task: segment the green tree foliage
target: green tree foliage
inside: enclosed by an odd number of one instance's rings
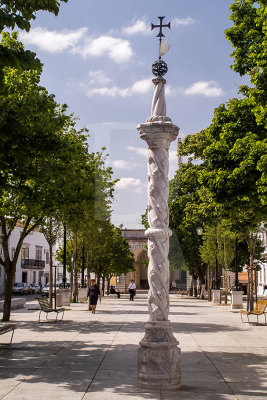
[[[31,26],[31,20],[36,19],[36,12],[41,10],[50,12],[56,15],[59,13],[60,2],[67,2],[68,0],[24,0],[0,0],[0,34],[7,28],[10,29],[20,28],[18,29],[29,31]],[[0,44],[0,90],[2,90],[3,68],[7,66],[15,68],[20,68],[23,70],[36,69],[41,70],[41,64],[34,53],[30,51],[26,51],[21,47],[10,47],[8,48],[2,44]]]
[[[4,70],[4,81],[6,95],[2,97],[0,107],[0,143],[2,151],[0,157],[0,219],[2,232],[1,236],[4,255],[0,262],[4,267],[7,275],[6,286],[6,299],[4,307],[4,320],[8,320],[10,313],[11,290],[17,261],[24,238],[48,217],[59,219],[70,215],[78,210],[83,216],[88,214],[88,209],[83,205],[88,204],[92,205],[99,194],[97,186],[99,172],[95,174],[98,156],[88,154],[87,137],[84,133],[75,131],[75,121],[72,116],[66,115],[66,105],[61,106],[55,102],[53,95],[49,95],[45,89],[39,85],[40,73],[32,71],[22,71],[7,67]],[[18,222],[24,224],[13,260],[10,254],[8,243],[11,233]],[[22,46],[16,40],[16,36],[4,34],[2,44],[6,46]]]
[[[86,261],[85,265],[89,272],[94,272],[98,278],[111,278],[111,276],[125,274],[130,271],[134,271],[134,257],[127,242],[122,236],[120,230],[113,225],[108,221],[101,221],[91,220],[85,231],[81,231],[77,243],[73,237],[68,239],[67,254],[67,262],[70,272],[71,260],[72,258],[74,264],[74,255],[76,250],[77,252],[76,260],[77,259],[78,270],[80,271],[81,267],[81,254],[82,248],[84,245]],[[61,246],[57,252],[57,259],[62,262],[63,260],[63,249]]]
[[[200,165],[194,165],[189,159],[189,162],[180,166],[170,184],[170,194],[169,198],[170,218],[170,227],[179,243],[178,256],[182,262],[182,266],[186,267],[195,280],[198,276],[203,283],[206,270],[206,266],[202,261],[200,253],[200,247],[202,240],[197,234],[196,230],[200,225],[202,228],[205,223],[205,215],[207,218],[207,211],[203,208],[199,193],[200,186],[198,180],[199,172],[203,167]]]
[[[194,135],[190,135],[186,137],[182,146],[182,154],[194,154],[195,158],[200,159],[204,162],[202,170],[200,173],[200,183],[209,190],[217,203],[226,205],[237,212],[247,213],[247,219],[252,208],[254,216],[255,213],[260,219],[266,210],[266,184],[265,171],[263,166],[266,155],[266,143],[267,131],[263,125],[256,122],[256,120],[250,99],[231,99],[226,105],[222,104],[215,110],[213,119],[210,127]]]
[[[101,227],[97,231],[97,237],[94,238],[95,241],[90,262],[90,270],[96,273],[96,275],[105,277],[122,274],[134,270],[134,257],[130,250],[129,244],[127,242],[122,236],[120,230],[109,222],[101,223]]]
[[[41,10],[50,12],[56,15],[59,13],[60,2],[66,2],[69,0],[23,0],[25,1],[17,0],[0,0],[0,31],[7,27],[13,29],[17,27],[22,30],[29,31],[31,26],[30,21],[36,19],[36,12]]]
[[[235,0],[230,9],[232,13],[230,17],[234,24],[232,28],[225,30],[226,36],[231,42],[234,49],[232,56],[234,63],[231,68],[241,75],[249,74],[253,87],[241,86],[241,92],[252,101],[254,114],[258,123],[266,126],[267,122],[267,110],[266,106],[267,100],[267,58],[266,54],[267,44],[267,31],[266,27],[267,13],[266,0]]]
[[[210,200],[211,204],[215,204],[220,210],[220,214],[231,223],[230,229],[241,238],[245,238],[250,252],[250,268],[253,268],[253,254],[255,254],[255,234],[266,217],[267,195],[267,106],[267,69],[266,46],[267,42],[266,19],[267,13],[266,0],[236,0],[230,8],[232,12],[231,18],[235,25],[226,31],[226,36],[232,43],[234,50],[232,54],[234,61],[232,69],[241,75],[249,74],[252,86],[241,86],[240,91],[242,97],[232,99],[216,108],[211,125],[200,132],[186,137],[181,147],[181,154],[186,155],[193,154],[195,159],[200,159],[202,162],[197,181]]]

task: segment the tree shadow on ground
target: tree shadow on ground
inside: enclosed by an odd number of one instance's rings
[[[144,390],[138,389],[137,384],[137,352],[138,346],[134,344],[116,344],[110,345],[92,343],[85,341],[74,341],[65,343],[54,341],[52,347],[47,352],[47,343],[40,341],[35,341],[29,346],[0,349],[1,359],[0,375],[2,379],[15,381],[18,386],[14,390],[23,393],[24,385],[31,389],[33,398],[37,394],[41,384],[47,384],[46,389],[53,390],[59,389],[81,393],[81,397],[86,391],[91,392],[109,391],[121,396],[126,395],[133,398],[140,397],[147,399],[156,399],[155,393],[148,393]],[[251,399],[266,395],[266,370],[263,364],[267,362],[267,356],[258,356],[247,353],[220,352],[182,351],[182,388],[179,392],[179,398],[188,399],[192,396],[202,399],[213,399],[216,392],[216,399],[224,399],[228,396],[245,395]],[[161,399],[177,399],[177,393],[161,393]],[[27,380],[20,384],[19,380]]]

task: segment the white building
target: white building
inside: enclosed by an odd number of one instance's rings
[[[25,238],[18,258],[14,282],[36,283],[44,285],[48,282],[49,274],[49,247],[44,235],[37,230],[35,230]],[[11,257],[14,255],[15,249],[19,239],[22,228],[17,225],[10,236],[9,245],[9,253]],[[0,294],[3,294],[5,290],[5,272],[3,266],[0,266]],[[0,253],[3,258],[3,251],[0,243]]]

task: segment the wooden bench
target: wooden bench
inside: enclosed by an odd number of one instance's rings
[[[40,306],[39,321],[40,323],[40,318],[41,312],[47,313],[46,314],[46,319],[48,319],[48,314],[52,312],[54,312],[57,314],[56,319],[57,322],[58,314],[61,313],[62,313],[62,318],[63,320],[65,308],[61,307],[62,308],[54,308],[50,307],[49,303],[47,298],[39,298],[38,301]]]
[[[246,323],[246,321],[244,321],[242,316],[245,315],[247,316],[247,323],[250,323],[249,318],[250,315],[256,315],[257,317],[257,324],[259,323],[258,318],[260,315],[264,315],[265,319],[265,326],[266,324],[266,314],[267,300],[258,300],[255,307],[251,312],[242,310],[240,311],[241,319],[243,323]]]
[[[0,335],[7,333],[12,331],[12,333],[10,341],[9,345],[10,343],[11,345],[13,337],[14,333],[15,328],[16,330],[16,325],[14,324],[0,324]]]

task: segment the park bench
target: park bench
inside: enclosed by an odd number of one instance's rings
[[[250,315],[256,315],[257,317],[257,324],[259,323],[258,318],[260,315],[264,315],[265,319],[265,326],[266,324],[266,314],[267,300],[258,300],[255,307],[252,311],[246,311],[242,310],[240,311],[241,319],[243,323],[246,323],[246,321],[244,321],[242,316],[245,315],[247,316],[247,323],[250,323],[249,318]]]
[[[62,313],[62,318],[63,320],[65,308],[61,307],[62,308],[54,308],[50,307],[49,303],[47,298],[39,298],[38,301],[40,306],[39,321],[40,323],[40,318],[41,312],[47,313],[46,314],[46,319],[48,319],[48,314],[52,312],[54,312],[57,314],[56,319],[57,322],[58,314],[61,313]]]
[[[11,345],[13,337],[14,333],[15,328],[16,330],[16,325],[14,324],[0,324],[0,335],[7,333],[12,331],[12,333],[10,341],[9,345],[10,343]]]

